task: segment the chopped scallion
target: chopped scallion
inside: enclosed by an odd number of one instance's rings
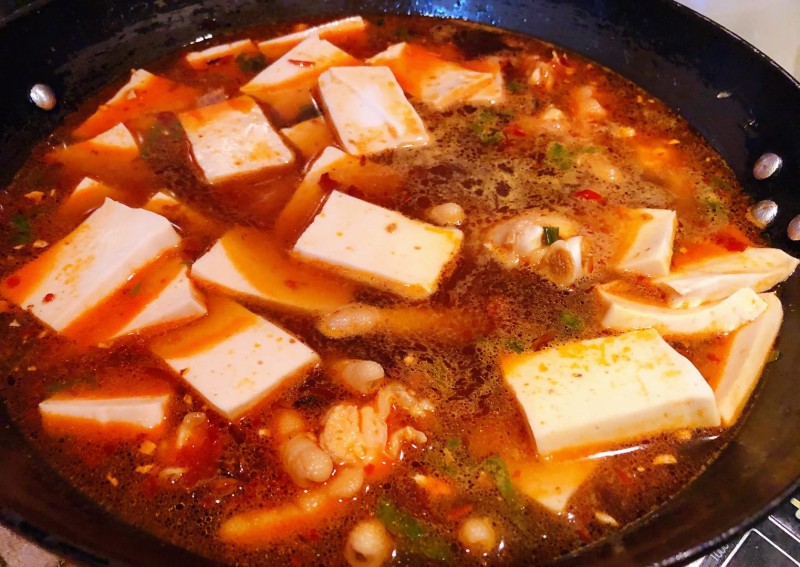
[[[426,558],[443,561],[451,561],[454,556],[450,545],[447,541],[433,533],[412,515],[398,507],[386,498],[380,498],[376,512],[376,516],[394,536],[402,539],[410,553],[422,555]]]
[[[235,61],[239,68],[244,73],[257,73],[266,67],[267,61],[265,57],[260,53],[254,54],[241,53],[236,56]]]
[[[580,316],[572,311],[568,310],[561,311],[559,318],[564,325],[573,330],[578,331],[582,328],[583,324]]]
[[[19,214],[11,215],[10,222],[14,231],[14,244],[29,244],[32,240],[32,232],[28,218]]]
[[[560,239],[559,232],[559,228],[557,227],[545,226],[547,227],[543,227],[543,240],[546,245],[551,245]]]
[[[506,82],[506,86],[511,94],[519,94],[525,91],[525,85],[522,81],[511,80]]]

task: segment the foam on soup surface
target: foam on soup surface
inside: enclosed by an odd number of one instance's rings
[[[645,92],[597,65],[539,41],[457,22],[423,18],[355,17],[339,21],[286,24],[250,30],[139,69],[88,101],[36,150],[2,195],[0,347],[3,399],[17,425],[71,483],[120,517],[169,541],[218,561],[246,564],[492,564],[544,562],[622,529],[670,497],[702,470],[728,439],[769,359],[782,316],[779,298],[769,290],[792,274],[798,261],[768,247],[745,218],[748,201],[725,164],[684,122]],[[170,234],[152,246],[151,224]]]

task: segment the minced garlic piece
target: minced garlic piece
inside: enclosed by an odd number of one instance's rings
[[[603,524],[609,525],[614,527],[618,527],[619,525],[618,521],[614,518],[605,512],[597,511],[594,516],[596,520]]]
[[[141,444],[139,448],[139,452],[146,455],[152,455],[157,447],[155,443],[149,440],[144,440]]]
[[[655,457],[652,461],[654,465],[667,465],[676,464],[677,460],[675,456],[670,454],[660,454]]]

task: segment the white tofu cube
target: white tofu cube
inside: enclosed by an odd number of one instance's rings
[[[187,272],[184,266],[175,277],[163,283],[161,292],[149,302],[130,320],[118,331],[113,335],[116,337],[144,330],[150,328],[186,322],[206,314],[204,302],[188,277]]]
[[[138,147],[133,136],[130,131],[121,123],[85,142],[97,151],[106,151],[127,152],[133,155],[139,155]]]
[[[223,60],[232,59],[242,54],[261,54],[255,44],[249,38],[237,41],[215,46],[199,51],[190,52],[185,55],[185,59],[188,65],[195,69],[200,70],[206,69]]]
[[[335,139],[323,116],[319,116],[314,118],[300,122],[290,127],[281,129],[281,134],[286,137],[305,159],[308,160],[326,148],[335,144]]]
[[[621,331],[633,329],[654,328],[664,335],[710,335],[731,332],[759,316],[766,308],[766,302],[749,288],[742,288],[720,302],[707,304],[700,307],[683,309],[664,307],[632,300],[612,293],[601,286],[597,288],[600,296],[607,305],[607,310],[602,321],[603,328]]]
[[[489,72],[475,71],[463,66],[443,59],[436,54],[420,46],[403,42],[390,46],[387,50],[372,57],[367,62],[373,65],[385,65],[391,69],[401,86],[407,93],[438,110],[443,110],[455,104],[461,103],[493,86],[495,75]]]
[[[411,299],[423,299],[435,292],[443,272],[456,258],[464,235],[459,229],[440,227],[408,218],[395,212],[334,190],[311,224],[302,234],[294,246],[294,253],[302,259],[326,266],[348,277]]]
[[[389,67],[353,67],[330,68],[319,77],[319,88],[321,100],[330,124],[347,152],[356,155],[367,155],[398,148],[423,146],[429,144],[429,135],[420,117],[406,98]]]
[[[73,419],[86,420],[100,426],[109,425],[124,425],[139,429],[151,430],[159,426],[164,422],[166,415],[166,408],[170,398],[169,394],[144,396],[105,398],[74,398],[58,396],[45,400],[39,404],[40,412],[45,419]]]
[[[88,140],[68,145],[59,145],[45,155],[44,159],[47,163],[58,164],[67,175],[81,175],[122,187],[149,185],[152,181],[153,175],[146,163],[141,157],[135,138],[123,124],[119,123]]]
[[[788,278],[798,266],[798,260],[779,249],[750,247],[742,251],[716,256],[686,265],[668,275],[654,280],[656,284],[668,292],[670,305],[675,306],[694,306],[705,302],[718,300],[729,296],[740,288],[747,287],[757,292],[764,292]]]
[[[143,69],[131,70],[131,76],[128,82],[110,99],[106,102],[104,106],[109,107],[139,98],[142,92],[149,90],[161,77],[153,74]]]
[[[218,237],[224,230],[223,224],[188,205],[178,200],[170,194],[160,191],[152,196],[142,207],[168,219],[181,230],[213,237]]]
[[[637,441],[652,435],[684,428],[715,427],[721,423],[712,390],[695,367],[666,343],[654,329],[628,332],[622,335],[575,342],[539,351],[506,356],[501,362],[503,376],[515,394],[523,409],[541,455],[591,449]]]
[[[334,41],[363,31],[367,25],[361,16],[354,16],[306,28],[302,30],[258,43],[259,50],[269,59],[276,59],[310,36],[315,35],[323,39]]]
[[[162,212],[173,208],[177,208],[183,206],[174,196],[162,191],[158,191],[148,200],[142,208],[163,216],[168,217]]]
[[[216,184],[238,177],[273,169],[285,168],[294,162],[294,155],[268,121],[259,107],[250,97],[244,96],[182,113],[178,116],[189,140],[195,160],[210,184]]]
[[[211,296],[208,300],[208,315],[158,339],[151,344],[151,349],[185,380],[217,411],[231,421],[239,419],[251,408],[293,380],[310,372],[319,362],[318,355],[299,340],[273,324],[231,301]]]
[[[516,462],[509,462],[508,467],[514,484],[523,494],[537,501],[555,514],[561,514],[565,512],[570,499],[592,473],[596,470],[597,461],[592,459],[583,459],[568,461],[548,460]]]
[[[149,264],[167,250],[177,245],[181,240],[169,222],[159,215],[140,209],[133,209],[107,198],[106,202],[71,233],[34,260],[6,278],[0,287],[3,295],[23,308],[29,310],[41,320],[59,332],[63,331],[123,285],[133,274]]]
[[[308,313],[326,313],[351,302],[355,293],[355,287],[352,283],[333,277],[328,273],[302,263],[292,258],[270,237],[253,229],[235,228],[227,233],[205,254],[192,265],[192,277],[206,285],[218,288],[225,292],[253,297],[267,302],[272,305]]]
[[[316,87],[318,77],[326,70],[335,66],[357,65],[359,61],[347,53],[327,41],[319,39],[316,35],[311,35],[267,67],[241,88],[242,92],[258,99],[268,104],[280,114],[283,119],[290,120],[297,116],[303,107],[312,103],[311,90]]]
[[[711,382],[724,426],[730,426],[736,422],[756,385],[780,329],[784,313],[780,301],[773,292],[759,295],[767,304],[767,308],[759,317],[739,329],[730,339],[719,375]]]
[[[132,70],[131,79],[110,99],[74,131],[75,136],[82,138],[90,138],[108,130],[118,124],[137,119],[144,115],[165,111],[177,112],[193,105],[200,92],[196,89],[153,74],[142,69]]]
[[[500,63],[497,59],[490,59],[482,61],[471,61],[465,64],[469,68],[475,71],[491,73],[492,77],[492,82],[467,98],[465,102],[472,104],[499,104],[505,101],[505,84]]]
[[[65,202],[65,204],[70,202],[73,199],[81,199],[90,194],[94,195],[99,193],[104,195],[100,202],[100,205],[105,200],[106,196],[112,189],[103,183],[92,178],[86,177],[81,180],[75,187],[69,198]]]
[[[73,221],[78,221],[82,219],[91,212],[101,206],[107,198],[112,199],[118,202],[124,202],[127,197],[123,191],[91,178],[87,177],[81,180],[67,199],[59,206],[58,216]]]
[[[623,218],[621,222],[625,235],[616,266],[621,271],[644,275],[653,278],[667,275],[669,273],[673,250],[673,243],[677,227],[677,217],[674,210],[646,209],[629,209],[622,212]]]
[[[308,225],[320,207],[330,189],[322,186],[321,179],[324,174],[329,174],[337,168],[345,165],[350,160],[359,160],[353,156],[344,152],[333,146],[327,146],[306,169],[304,177],[293,193],[291,198],[276,218],[274,226],[274,233],[281,239],[287,242],[293,242]]]

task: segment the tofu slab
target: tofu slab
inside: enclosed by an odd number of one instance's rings
[[[676,212],[671,210],[642,208],[625,210],[623,214],[622,229],[627,232],[623,240],[620,252],[620,258],[616,265],[617,269],[626,272],[643,275],[652,278],[665,276],[669,273],[673,250],[673,243],[677,227],[677,217]]]
[[[6,278],[0,286],[0,293],[58,331],[62,331],[118,289],[136,272],[179,243],[180,239],[168,220],[148,211],[130,208],[107,198],[102,206],[65,238],[55,244],[40,256]]]
[[[680,269],[655,280],[657,285],[669,293],[670,306],[691,306],[728,297],[740,288],[747,287],[757,292],[764,292],[791,276],[798,264],[798,260],[779,249],[769,248],[748,247],[743,251],[726,254],[687,264]]]
[[[766,310],[756,319],[739,329],[732,337],[718,379],[712,384],[723,424],[729,426],[736,422],[756,385],[779,332],[783,317],[783,309],[780,301],[774,293],[766,293],[759,296],[768,304]]]
[[[330,69],[320,75],[318,83],[321,100],[329,123],[335,131],[345,150],[353,155],[368,155],[399,148],[423,146],[429,144],[429,135],[420,117],[404,95],[402,89],[389,68],[383,66],[373,67],[355,66]]]
[[[334,190],[321,210],[295,244],[294,253],[304,260],[324,266],[353,279],[411,299],[423,299],[435,292],[445,268],[457,257],[464,234],[457,229],[440,227],[405,217],[397,212],[386,209]]]
[[[309,27],[296,32],[267,40],[258,43],[258,47],[264,56],[271,60],[279,58],[292,48],[310,36],[315,35],[322,39],[334,41],[363,31],[367,25],[366,21],[360,16],[355,16],[329,22],[316,26]]]
[[[327,147],[334,145],[335,139],[323,116],[319,116],[314,118],[300,122],[290,127],[281,129],[280,132],[298,151],[305,160],[309,160]]]
[[[163,360],[204,398],[211,407],[231,421],[239,419],[250,409],[289,382],[310,372],[319,362],[318,355],[299,340],[277,326],[229,300],[211,296],[208,300],[209,315],[175,331],[170,332],[151,343],[151,350]]]
[[[443,110],[453,105],[467,101],[473,96],[480,95],[483,90],[493,87],[495,75],[490,72],[476,71],[442,58],[421,46],[403,42],[392,46],[366,61],[373,65],[384,65],[390,68],[405,92],[438,110]]]
[[[465,62],[464,66],[474,71],[478,71],[484,73],[490,73],[492,76],[492,82],[467,98],[466,102],[472,104],[487,104],[492,105],[504,102],[506,97],[505,92],[505,83],[500,62],[498,58],[490,58],[485,60],[476,60]]]
[[[355,285],[348,281],[332,276],[327,272],[302,263],[292,258],[268,235],[255,230],[239,227],[229,231],[205,254],[195,262],[192,268],[192,277],[206,285],[219,289],[224,292],[253,297],[276,306],[307,313],[326,313],[352,301],[355,293]]]
[[[134,138],[130,131],[121,123],[85,142],[97,151],[111,151],[126,152],[132,154],[139,155],[138,147]]]
[[[86,177],[78,183],[71,194],[60,206],[57,215],[63,219],[76,223],[84,219],[88,214],[101,206],[107,198],[124,204],[128,197],[126,192],[92,178]]]
[[[730,332],[755,319],[766,309],[766,302],[750,288],[742,288],[720,302],[707,304],[700,307],[682,309],[658,306],[633,300],[612,293],[600,286],[597,290],[601,298],[608,306],[602,321],[603,328],[619,331],[648,328],[653,328],[665,335],[692,335],[703,334],[707,335]]]
[[[115,337],[129,334],[151,328],[184,322],[198,318],[206,313],[205,305],[201,297],[188,277],[187,271],[184,266],[176,276],[164,284],[161,292],[119,330],[115,333]]]
[[[566,510],[569,502],[572,497],[596,468],[598,461],[589,459],[567,461],[545,460],[534,462],[509,462],[508,466],[513,483],[522,493],[538,502],[555,514],[563,514]]]
[[[335,66],[357,65],[360,61],[332,44],[314,35],[311,35],[267,67],[246,84],[241,87],[241,91],[267,104],[285,120],[290,121],[294,119],[302,112],[303,108],[313,103],[311,91],[316,87],[318,77],[326,70]]]
[[[178,112],[192,106],[200,94],[199,90],[150,73],[142,69],[132,70],[130,80],[110,99],[74,131],[76,137],[86,139],[97,135],[120,123],[139,119],[146,115],[169,111]]]
[[[197,70],[204,70],[223,60],[228,60],[243,54],[254,55],[260,53],[256,45],[249,38],[215,46],[199,51],[194,51],[186,54],[185,59],[188,65]]]
[[[224,225],[214,219],[209,217],[187,204],[178,200],[172,195],[162,191],[157,191],[142,207],[164,217],[181,229],[216,238],[224,232]]]
[[[307,168],[303,178],[290,199],[276,218],[274,226],[274,233],[281,239],[287,242],[293,242],[312,220],[331,188],[323,186],[321,179],[324,174],[330,174],[334,169],[343,165],[350,159],[358,159],[333,146],[327,146]]]
[[[141,157],[136,141],[130,131],[123,124],[119,123],[91,139],[65,146],[56,147],[44,157],[46,162],[60,165],[69,174],[82,175],[121,186],[146,185],[154,178],[146,163]]]
[[[654,329],[629,332],[618,336],[575,342],[539,351],[506,356],[501,361],[503,376],[515,394],[528,420],[540,454],[547,455],[565,451],[589,450],[626,443],[657,434],[683,428],[714,427],[721,423],[712,390],[695,367],[666,343]]]
[[[150,430],[159,426],[164,422],[166,415],[166,408],[170,397],[169,393],[163,395],[105,398],[78,398],[54,397],[39,403],[39,411],[45,419],[61,418],[86,420],[100,426],[109,425],[123,425],[145,430]]]
[[[238,177],[264,171],[284,168],[294,163],[294,155],[268,121],[259,107],[250,97],[244,96],[181,113],[178,117],[190,142],[195,161],[203,172],[207,181],[212,185]]]

